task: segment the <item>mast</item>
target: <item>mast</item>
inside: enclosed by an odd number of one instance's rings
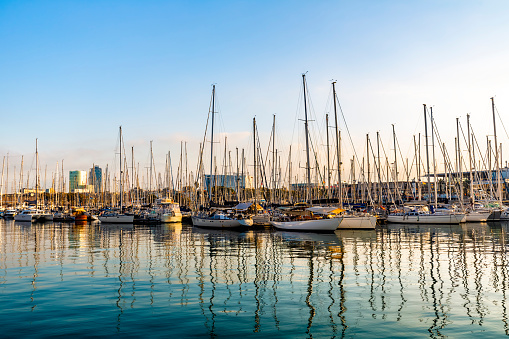
[[[304,109],[305,117],[305,124],[306,146],[306,161],[307,183],[307,197],[309,202],[311,202],[311,177],[310,166],[309,143],[309,130],[308,125],[307,108],[306,91],[306,87],[305,74],[302,74],[303,84]]]
[[[120,167],[120,174],[119,178],[120,178],[119,184],[120,190],[120,211],[121,215],[123,212],[123,208],[122,195],[123,195],[122,188],[123,188],[122,185],[122,128],[120,125],[119,130],[119,157],[120,163],[119,161]]]
[[[419,171],[418,166],[419,166],[418,162],[417,149],[417,145],[415,135],[413,135],[414,151],[414,159],[416,163],[417,177],[418,177],[417,180],[416,185],[418,186],[419,184]],[[413,198],[415,201],[417,193],[416,194],[420,187],[414,187],[413,192]]]
[[[468,143],[469,163],[469,170],[470,190],[470,203],[473,204],[474,202],[473,184],[472,163],[472,155],[471,142],[470,121],[470,114],[467,114],[467,131]]]
[[[331,177],[330,166],[330,157],[329,138],[329,118],[327,113],[326,116],[326,131],[327,151],[327,181],[328,179],[327,186],[327,198],[330,199],[330,181]]]
[[[500,203],[501,205],[502,203],[501,184],[500,171],[499,150],[499,146],[497,140],[496,126],[495,111],[494,97],[491,97],[492,105],[493,124],[494,132],[495,155],[496,168],[497,188],[497,196]]]
[[[254,117],[253,119],[253,139],[254,153],[253,157],[254,161],[254,177],[253,175],[254,183],[254,203],[255,209],[257,212],[257,168],[256,170],[257,162],[257,156],[256,137],[256,121]]]
[[[272,180],[271,201],[273,204],[275,200],[275,196],[276,176],[276,164],[275,143],[275,114],[273,114],[272,138]]]
[[[421,161],[422,163],[421,154],[421,133],[419,133],[418,136],[419,140],[418,145],[418,164],[417,168],[418,178],[418,199],[419,201],[422,200],[422,190],[421,171]]]
[[[340,141],[340,136],[338,123],[336,98],[335,81],[332,82],[333,92],[334,111],[335,119],[336,144],[337,149],[336,150],[337,159],[338,185],[338,197],[339,207],[343,207],[342,195],[341,172],[341,164]]]
[[[428,143],[427,124],[426,108],[426,104],[423,104],[424,108],[424,112],[425,132],[425,140],[426,152],[427,172],[427,178],[428,198],[430,201],[431,197],[431,191],[430,180],[429,161],[429,156]]]
[[[377,168],[378,182],[378,191],[379,203],[382,204],[383,200],[383,188],[381,184],[381,172],[380,174],[381,168],[380,149],[379,131],[377,131],[377,152],[378,164]]]
[[[434,123],[432,107],[430,107],[431,123],[432,150],[433,162],[433,166],[434,186],[434,203],[435,209],[437,206],[437,187],[436,168],[435,147],[434,138],[434,133],[435,135],[434,128]]]
[[[457,142],[458,162],[458,170],[460,178],[460,197],[459,197],[461,206],[463,203],[463,180],[462,163],[462,159],[460,142],[459,133],[459,118],[456,118],[457,130]]]
[[[397,157],[396,140],[395,127],[393,123],[392,125],[393,135],[394,155],[394,194],[396,198],[397,194],[399,197],[398,180],[397,161]]]
[[[36,203],[36,208],[37,210],[39,206],[38,203],[38,181],[39,175],[38,171],[39,167],[38,160],[38,140],[36,137],[36,187],[35,191]]]
[[[367,163],[366,161],[367,169],[367,186],[366,184],[367,198],[369,198],[371,202],[372,200],[371,190],[370,175],[370,163],[369,156],[370,158],[369,149],[370,142],[369,138],[369,134],[366,134],[366,157]]]
[[[288,179],[288,201],[291,205],[292,201],[292,195],[291,176],[291,144],[289,148],[288,165],[288,174],[289,172]]]
[[[210,168],[209,189],[209,203],[211,202],[212,198],[212,186],[213,160],[213,155],[214,135],[214,120],[215,100],[215,85],[213,85],[212,96],[212,108],[211,115],[212,113],[211,131],[211,157]]]

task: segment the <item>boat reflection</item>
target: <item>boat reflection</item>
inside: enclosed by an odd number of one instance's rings
[[[498,333],[509,334],[507,307],[507,224],[423,225],[398,224],[375,230],[339,230],[332,234],[255,230],[244,231],[201,229],[183,223],[151,226],[52,223],[27,225],[10,221],[1,223],[0,244],[0,284],[11,287],[14,278],[23,292],[16,297],[26,298],[32,312],[36,312],[42,303],[47,303],[46,288],[40,281],[52,281],[60,286],[76,283],[76,274],[80,276],[80,289],[101,281],[102,290],[93,290],[103,298],[112,298],[112,304],[102,304],[107,314],[115,314],[115,332],[124,333],[132,326],[132,318],[152,309],[177,318],[179,311],[202,324],[196,328],[198,335],[221,336],[250,332],[312,337],[349,337],[369,334],[388,335],[381,329],[370,329],[374,321],[386,324],[402,324],[408,335],[428,335],[434,338],[461,334],[460,323],[471,331],[479,328],[491,335]],[[242,325],[232,326],[232,320]]]

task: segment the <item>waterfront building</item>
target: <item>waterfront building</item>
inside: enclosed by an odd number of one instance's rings
[[[244,189],[248,189],[253,188],[253,176],[239,175],[240,176],[234,175],[205,175],[205,184],[207,191],[212,180],[211,188],[215,186],[220,187],[224,187],[231,188],[235,190],[238,187]]]
[[[98,193],[102,192],[101,191],[102,183],[102,170],[99,166],[95,165],[94,166],[94,167],[90,169],[89,173],[88,182],[93,188],[93,192]]]
[[[87,173],[88,172],[84,171],[74,170],[76,171],[70,171],[69,174],[69,193],[83,193],[88,190],[87,183]]]

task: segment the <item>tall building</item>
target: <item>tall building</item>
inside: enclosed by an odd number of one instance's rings
[[[102,182],[102,170],[99,166],[95,165],[94,167],[90,169],[89,173],[88,184],[92,186],[95,193],[99,193],[101,192]]]
[[[69,192],[72,193],[84,192],[87,191],[87,172],[85,171],[81,171],[78,170],[74,171],[70,171],[69,174]]]
[[[244,175],[245,176],[239,175],[240,176],[232,175],[205,175],[205,181],[206,188],[207,190],[210,184],[212,187],[216,186],[220,187],[220,186],[229,188],[236,189],[238,183],[239,187],[245,189],[253,188],[253,177]],[[211,183],[212,179],[212,185]]]

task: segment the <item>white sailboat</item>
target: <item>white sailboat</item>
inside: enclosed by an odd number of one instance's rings
[[[199,213],[192,216],[192,220],[193,226],[212,228],[232,228],[246,226],[252,226],[253,222],[250,217],[246,217],[241,214],[229,213],[225,213],[221,211],[217,211],[211,210],[212,211]],[[211,177],[213,172],[213,160],[214,132],[215,90],[215,85],[213,85],[212,94],[212,109],[211,113],[212,117],[211,132],[211,149],[210,156],[211,158],[210,169]],[[212,202],[212,189],[213,181],[210,179],[208,186],[208,191],[209,203]]]
[[[401,223],[424,224],[457,224],[465,222],[465,213],[447,212],[440,212],[432,213],[426,205],[409,205],[404,207],[405,211],[392,213],[387,216],[387,221],[391,223]]]
[[[276,228],[282,230],[305,231],[317,231],[322,232],[326,231],[331,232],[336,230],[339,226],[343,219],[342,217],[337,217],[338,209],[335,207],[328,207],[316,206],[307,208],[306,207],[304,215],[293,217],[291,211],[289,211],[271,221],[270,224]],[[309,149],[309,133],[307,107],[306,85],[305,74],[302,74],[303,87],[305,132],[306,142],[306,161],[307,195],[309,201],[311,201],[311,175],[310,171],[311,167]]]
[[[120,125],[119,130],[120,164],[120,177],[119,175],[120,183],[120,212],[112,211],[104,212],[97,217],[101,223],[115,223],[132,224],[134,221],[134,215],[127,215],[123,213],[123,199],[122,201],[123,193],[122,184],[123,180],[122,173],[123,173],[122,168],[122,129]]]

